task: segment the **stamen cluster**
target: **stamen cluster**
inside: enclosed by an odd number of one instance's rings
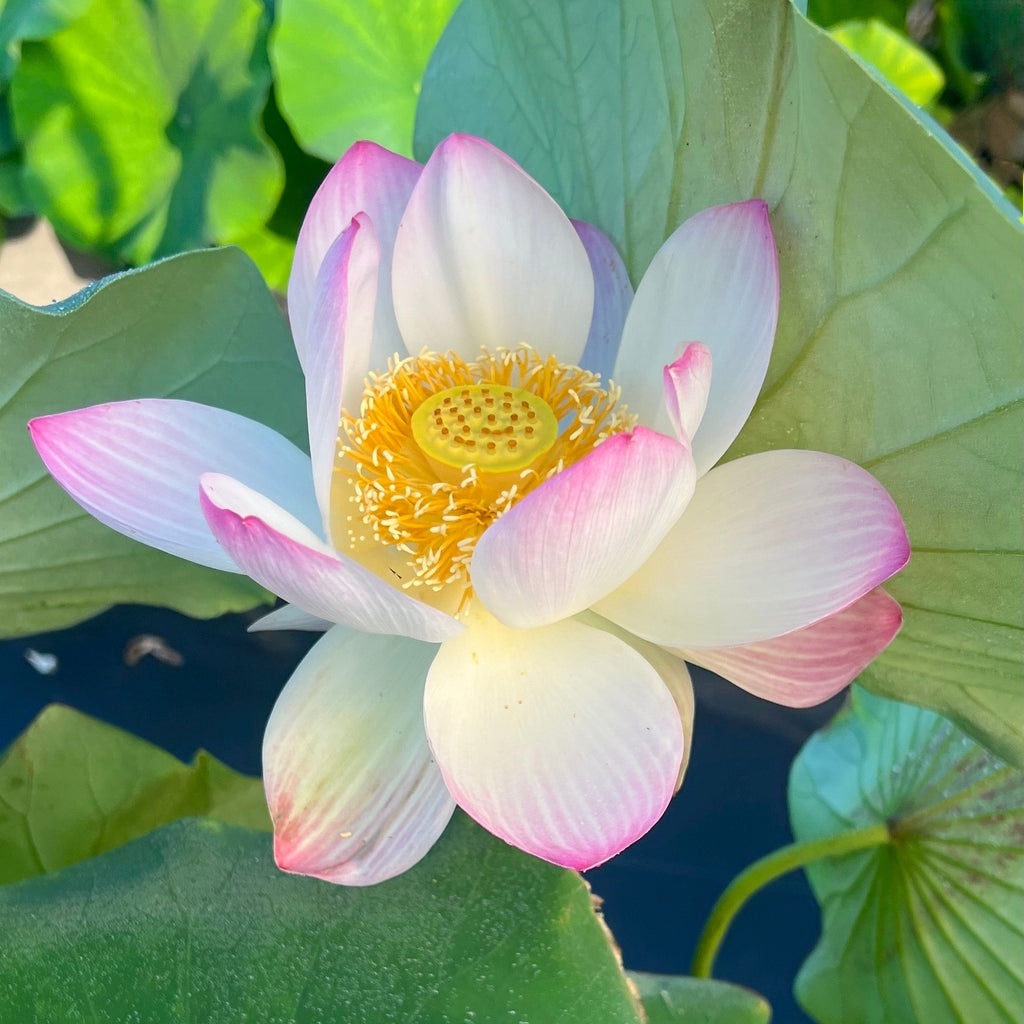
[[[404,588],[424,586],[435,592],[454,584],[469,588],[468,566],[477,539],[490,524],[542,482],[579,460],[609,435],[629,430],[636,421],[619,402],[619,389],[612,384],[602,388],[600,376],[523,347],[482,352],[476,360],[467,361],[452,353],[423,352],[420,356],[390,359],[386,372],[369,376],[357,418],[342,412],[332,502],[332,539],[358,557],[370,547],[382,545],[402,554],[402,571],[391,568],[392,580]],[[423,403],[456,387],[491,384],[525,390],[550,407],[558,423],[558,439],[524,468],[500,472],[491,471],[470,460],[460,467],[438,467],[415,442],[412,418]]]

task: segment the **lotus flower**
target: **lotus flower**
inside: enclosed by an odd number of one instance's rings
[[[91,514],[131,537],[206,565],[247,574],[288,602],[260,627],[327,629],[281,693],[267,728],[263,763],[280,867],[350,885],[375,883],[409,868],[431,848],[457,804],[498,837],[543,859],[582,870],[599,864],[642,836],[662,815],[681,777],[689,746],[693,696],[684,659],[710,668],[759,696],[793,706],[815,704],[839,690],[890,642],[900,625],[900,607],[877,587],[908,561],[907,535],[891,498],[867,472],[835,456],[807,451],[770,451],[715,466],[748,417],[766,374],[778,313],[777,263],[766,205],[756,200],[707,210],[679,226],[656,255],[634,297],[621,261],[608,239],[593,227],[570,222],[547,193],[510,159],[478,138],[452,135],[422,166],[369,143],[357,144],[332,170],[311,205],[299,238],[288,298],[297,352],[306,377],[310,457],[261,424],[221,410],[180,401],[144,400],[99,406],[33,420],[31,434],[52,476]]]

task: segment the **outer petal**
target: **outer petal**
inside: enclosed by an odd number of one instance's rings
[[[695,460],[701,475],[714,465],[732,442],[749,415],[764,380],[774,337],[778,311],[778,274],[776,253],[766,205],[761,199],[708,209],[682,224],[659,250],[642,280],[627,319],[614,375],[629,406],[651,427],[667,432],[669,424],[654,366],[674,362],[682,342],[696,338],[708,346],[714,359],[715,373],[704,421],[693,443]]]
[[[606,379],[611,376],[624,325],[634,294],[624,263],[611,241],[602,231],[587,223],[573,220],[572,223],[586,249],[594,279],[594,308],[590,331],[580,364],[583,368],[599,374]]]
[[[309,335],[317,276],[327,251],[359,212],[365,212],[373,223],[381,248],[380,275],[375,322],[376,350],[388,355],[403,348],[392,308],[390,279],[391,255],[399,219],[422,169],[420,165],[370,142],[358,142],[349,149],[329,173],[312,200],[299,233],[288,290],[289,316],[300,361],[306,370],[311,341]]]
[[[769,639],[799,629],[845,608],[899,570],[909,559],[909,544],[899,512],[882,486],[862,468],[835,456],[809,451],[769,451],[724,464],[701,480],[685,513],[649,561],[623,586],[594,609],[637,634],[666,646],[686,649],[724,647]]]
[[[393,877],[419,861],[443,831],[455,808],[427,746],[422,717],[423,683],[436,648],[412,640],[366,635],[335,626],[305,656],[278,699],[268,723],[263,749],[265,787],[275,830],[275,860],[283,870],[350,885],[368,885]]]
[[[695,714],[695,697],[690,673],[683,659],[655,645],[634,638],[631,645],[646,658],[659,674],[669,691],[675,703],[680,717],[684,738],[684,747],[683,758],[679,767],[673,792],[678,792],[682,785],[685,773],[691,756]]]
[[[293,605],[286,604],[272,611],[253,622],[248,628],[247,632],[257,632],[283,630],[295,630],[323,632],[329,629],[335,624],[331,621],[314,616]]]
[[[825,701],[854,680],[865,667],[887,647],[899,631],[903,614],[898,603],[881,589],[875,589],[844,610],[809,626],[786,635],[757,643],[722,649],[679,651],[680,655],[715,672],[756,696],[790,707],[809,707]]]
[[[310,330],[311,343],[305,380],[306,386],[310,449],[317,498],[322,515],[323,536],[330,536],[332,486],[336,461],[340,414],[343,407],[357,411],[370,362],[380,250],[372,224],[364,214],[359,214],[328,250],[317,279]]]
[[[239,568],[213,537],[202,514],[197,493],[199,477],[206,471],[230,474],[281,504],[309,528],[319,529],[320,518],[313,489],[309,460],[296,446],[263,424],[223,410],[181,400],[137,400],[102,405],[33,419],[28,428],[42,460],[57,482],[92,516],[129,537],[200,564],[236,572]]]
[[[663,377],[666,409],[677,437],[688,442],[694,437],[706,410],[712,380],[712,359],[709,348],[698,342],[687,345],[679,359],[664,368]]]
[[[549,195],[512,160],[482,140],[454,134],[437,146],[412,194],[395,242],[393,281],[395,313],[409,352],[453,350],[466,358],[476,358],[482,345],[492,349],[526,344],[569,363],[576,363],[584,350],[594,305],[593,280],[587,254],[573,227]]]
[[[643,427],[632,433],[612,436],[579,461],[528,494],[484,532],[474,550],[470,572],[476,594],[491,613],[508,626],[524,628],[547,624],[580,612],[629,578],[647,559],[679,517],[693,493],[696,473],[688,447]]]
[[[682,655],[641,639],[593,612],[587,611],[575,617],[577,621],[609,633],[626,643],[640,654],[658,673],[674,700],[680,717],[684,740],[684,750],[675,785],[676,793],[680,789],[691,754],[695,712],[695,698],[691,677]]]
[[[457,635],[464,627],[452,618],[392,587],[355,561],[337,553],[279,507],[232,478],[216,474],[205,474],[201,479],[201,500],[203,511],[214,535],[248,575],[291,603],[315,617],[343,624],[366,632],[401,635],[427,641],[438,641]]]
[[[683,734],[675,703],[658,674],[636,651],[610,634],[569,620],[525,633],[508,629],[479,614],[463,635],[443,645],[427,677],[424,710],[428,738],[446,782],[457,802],[482,825],[509,843],[556,864],[584,870],[602,863],[644,834],[662,814],[672,794],[683,752]]]

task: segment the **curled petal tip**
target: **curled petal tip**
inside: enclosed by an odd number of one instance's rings
[[[678,359],[663,368],[663,376],[666,407],[675,432],[681,442],[688,444],[696,433],[706,409],[712,381],[712,356],[708,347],[698,341],[687,344]]]

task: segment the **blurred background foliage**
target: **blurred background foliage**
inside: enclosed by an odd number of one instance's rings
[[[23,229],[29,216],[48,218],[65,244],[102,258],[112,269],[141,265],[154,258],[208,245],[236,243],[252,257],[273,289],[284,291],[302,213],[329,167],[356,138],[369,137],[411,156],[414,117],[423,70],[458,0],[277,0],[185,0],[0,0],[0,210],[7,232]],[[946,128],[1019,206],[1024,157],[1024,4],[1021,0],[807,0],[807,15]]]

